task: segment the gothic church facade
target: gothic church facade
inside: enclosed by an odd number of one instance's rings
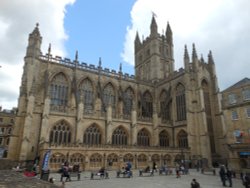
[[[97,169],[103,166],[116,169],[122,166],[125,162],[130,161],[135,169],[150,165],[154,162],[159,166],[166,165],[173,166],[177,163],[184,162],[192,166],[199,164],[211,166],[212,162],[223,160],[225,153],[223,149],[223,136],[224,132],[221,109],[219,102],[219,92],[213,57],[209,51],[207,63],[203,58],[197,58],[195,46],[193,44],[192,55],[190,59],[186,45],[184,51],[184,68],[174,71],[173,40],[172,32],[169,24],[167,24],[166,33],[159,35],[156,20],[152,17],[149,36],[145,39],[141,40],[137,32],[134,44],[135,66],[135,75],[123,74],[121,65],[118,72],[102,67],[101,58],[97,66],[79,62],[77,53],[74,61],[52,56],[50,47],[47,54],[42,54],[41,49],[42,38],[37,25],[29,37],[24,64],[18,104],[18,112],[9,151],[8,158],[20,161],[33,160],[38,157],[42,160],[45,152],[51,150],[49,166],[51,170],[58,170],[63,162],[67,161],[71,164],[77,163],[85,170]]]

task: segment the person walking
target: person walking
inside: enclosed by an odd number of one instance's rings
[[[197,179],[193,179],[191,183],[191,188],[200,188],[200,184],[195,180]]]

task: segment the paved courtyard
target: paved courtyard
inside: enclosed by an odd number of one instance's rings
[[[157,173],[151,177],[139,177],[139,174],[137,170],[133,170],[134,178],[116,178],[116,171],[109,172],[111,178],[100,180],[98,177],[94,180],[90,180],[90,172],[85,172],[81,174],[81,180],[77,182],[76,178],[72,178],[72,182],[66,182],[65,187],[68,188],[84,188],[82,187],[91,188],[99,188],[97,187],[104,188],[190,188],[190,183],[193,178],[197,179],[200,184],[202,188],[216,188],[223,187],[218,175],[206,174],[202,174],[192,169],[188,175],[182,175],[180,179],[173,175],[164,176],[166,175],[160,175]],[[244,187],[241,182],[240,178],[233,178],[233,187],[238,188],[242,188]],[[51,177],[55,178],[55,185],[63,185],[60,181],[60,174],[50,174],[50,178]]]

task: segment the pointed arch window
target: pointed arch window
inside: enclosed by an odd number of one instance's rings
[[[133,104],[134,93],[132,89],[130,88],[129,88],[125,91],[124,96],[124,100],[123,98],[124,103],[123,108],[123,116],[126,120],[127,119],[131,117],[131,113]]]
[[[126,132],[122,127],[118,127],[117,130],[116,128],[112,135],[112,144],[115,145],[127,145],[127,141],[128,137]]]
[[[178,141],[178,146],[181,148],[188,148],[188,140],[187,136],[188,136],[186,132],[182,130],[183,131],[180,131],[177,137]]]
[[[97,145],[101,144],[101,134],[100,130],[97,126],[97,125],[94,124],[92,125],[86,129],[85,133],[84,134],[83,143],[87,145]]]
[[[72,134],[69,126],[65,121],[61,121],[61,122],[54,126],[50,132],[50,136],[49,143],[52,145],[67,145],[71,143],[71,134]]]
[[[110,83],[106,85],[103,91],[103,102],[102,111],[105,112],[107,107],[108,107],[109,103],[111,105],[112,109],[112,114],[114,118],[115,116],[116,107],[115,109],[116,102],[116,98],[114,89],[111,83]]]
[[[177,114],[177,121],[181,121],[186,120],[186,108],[185,91],[185,87],[181,84],[179,84],[176,89],[176,98]]]
[[[162,147],[169,147],[169,137],[168,133],[164,130],[165,131],[161,131],[159,135],[159,145]]]
[[[167,123],[166,122],[171,120],[171,113],[170,115],[171,111],[170,109],[171,104],[169,103],[171,103],[170,90],[169,92],[163,91],[160,96],[160,104],[161,114],[161,118],[163,123]]]
[[[148,131],[145,129],[143,129],[139,131],[137,135],[137,145],[140,146],[150,146],[150,137]]]
[[[149,92],[145,92],[142,98],[142,102],[141,100],[142,106],[142,118],[145,119],[152,119],[153,111],[153,99],[150,93]]]
[[[89,114],[93,112],[94,102],[94,95],[92,82],[88,79],[86,79],[80,84],[79,89],[79,94],[81,99],[81,97],[83,98],[84,106],[84,112],[85,114]]]
[[[62,73],[60,73],[55,76],[54,77],[51,82],[50,87],[51,108],[51,111],[55,111],[64,112],[66,111],[66,107],[68,102],[68,83],[66,78],[64,74]]]

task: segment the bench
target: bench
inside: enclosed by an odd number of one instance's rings
[[[117,178],[120,178],[121,176],[119,175],[124,175],[122,177],[124,178],[128,178],[133,177],[133,172],[131,171],[119,171],[121,170],[117,171]]]
[[[143,170],[140,169],[139,172],[139,176],[146,176],[144,175],[149,176],[154,176],[154,171],[152,170],[147,171]]]
[[[205,174],[207,172],[212,172],[213,175],[216,175],[216,170],[212,168],[202,168],[201,171],[202,174]]]
[[[68,176],[65,176],[62,172],[61,177],[61,182],[62,182],[64,177],[66,177],[66,179],[65,181],[69,180],[70,182],[71,180],[71,178],[77,178],[78,181],[80,181],[80,176],[81,176],[80,172],[69,172],[69,179]]]
[[[96,172],[91,172],[91,174],[90,179],[93,180],[95,176],[99,177],[101,179],[108,179],[109,177],[109,176],[108,172],[104,171],[104,173]]]
[[[159,171],[159,175],[172,175],[173,173],[172,169],[160,169]]]

